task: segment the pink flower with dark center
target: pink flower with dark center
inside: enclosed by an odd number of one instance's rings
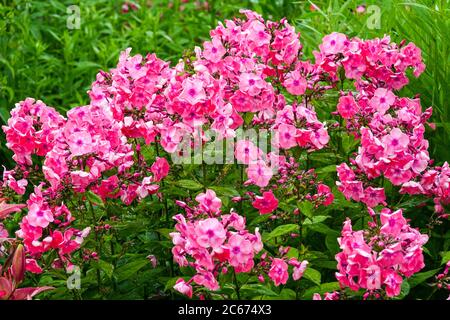
[[[380,188],[368,187],[364,190],[364,197],[360,200],[364,203],[369,207],[374,207],[380,204],[386,205],[385,201],[386,199],[384,188]]]
[[[49,223],[54,221],[53,215],[50,209],[43,209],[36,203],[32,203],[29,208],[28,215],[27,214],[29,224],[32,226],[46,228],[49,224]]]
[[[408,147],[410,141],[408,136],[402,132],[399,128],[393,128],[390,133],[384,137],[383,137],[382,141],[385,147],[385,151],[387,155],[392,155],[397,152],[400,152],[404,150]]]
[[[80,131],[78,132],[73,132],[69,137],[67,140],[71,153],[74,156],[79,156],[93,152],[93,141],[90,133],[86,131]]]
[[[275,258],[273,258],[271,266],[268,275],[274,282],[275,286],[279,286],[281,284],[286,284],[287,281],[289,276],[288,271],[288,265],[283,259]]]
[[[247,93],[251,96],[255,96],[259,94],[266,84],[264,80],[259,76],[253,73],[242,73],[239,78],[239,87],[241,91]]]
[[[319,47],[321,51],[322,52],[327,55],[331,54],[335,54],[344,50],[345,46],[348,41],[346,36],[343,34],[334,32],[331,34],[327,35],[322,39],[322,43]]]
[[[183,90],[180,95],[179,98],[180,101],[186,102],[192,105],[194,105],[198,103],[203,102],[206,100],[206,95],[205,91],[203,87],[203,83],[200,79],[188,78],[183,82]]]
[[[251,242],[238,234],[233,234],[229,239],[227,244],[229,248],[229,257],[230,255],[229,261],[232,266],[237,267],[242,264],[246,264],[250,260],[253,258],[253,247]]]
[[[395,237],[399,234],[402,229],[406,224],[406,219],[403,217],[402,210],[400,209],[390,213],[390,210],[382,210],[380,216],[380,218],[382,226],[380,230],[382,233],[390,235]]]
[[[271,168],[267,166],[265,162],[261,160],[260,160],[255,163],[251,164],[250,164],[246,171],[248,176],[249,180],[248,182],[252,183],[260,187],[266,187],[268,184],[273,175],[272,169]]]
[[[214,63],[216,63],[220,61],[225,53],[226,53],[226,50],[223,45],[221,41],[217,37],[213,37],[211,42],[204,42],[204,44],[203,57],[208,60]]]
[[[307,82],[305,78],[301,76],[299,72],[295,71],[294,71],[287,73],[285,81],[284,80],[283,84],[288,92],[293,95],[301,95],[305,93],[307,86]]]
[[[386,113],[387,110],[394,104],[396,97],[390,90],[382,88],[379,88],[375,91],[374,95],[369,102],[369,105],[375,110],[382,114]]]
[[[297,145],[297,140],[296,142],[297,134],[296,136],[297,128],[292,125],[290,125],[282,123],[278,127],[277,131],[279,143],[280,147],[284,149],[289,149]]]
[[[207,218],[209,219],[199,221],[195,228],[197,237],[196,240],[199,245],[205,248],[210,248],[208,247],[216,248],[220,247],[226,239],[226,232],[222,224],[215,218]]]
[[[200,194],[196,196],[195,200],[199,203],[201,208],[207,212],[211,213],[215,213],[219,212],[221,207],[222,203],[221,199],[217,197],[215,192],[212,190],[208,189],[205,193],[200,193]]]
[[[236,158],[240,163],[247,164],[253,163],[257,161],[260,157],[262,153],[263,152],[250,141],[248,140],[240,140],[236,143],[235,152],[235,156]]]
[[[260,214],[267,214],[273,212],[278,206],[278,202],[277,198],[273,195],[272,191],[266,191],[268,192],[264,192],[262,197],[260,196],[256,196],[254,201],[252,203],[253,207],[257,209],[258,209]]]
[[[358,106],[353,96],[349,95],[347,95],[339,98],[339,103],[338,101],[337,109],[339,113],[342,117],[346,119],[350,119],[356,114],[358,110]]]

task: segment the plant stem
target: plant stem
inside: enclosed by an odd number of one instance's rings
[[[236,273],[234,267],[233,270],[233,275],[234,281],[237,297],[238,300],[241,300],[240,293],[240,289],[237,278]]]
[[[99,258],[100,256],[100,245],[98,236],[98,232],[96,229],[97,221],[94,209],[92,203],[89,201],[88,200],[90,210],[92,215],[93,220],[94,232],[95,243],[96,251],[98,255]],[[99,293],[100,292],[101,284],[101,280],[100,271],[97,267],[96,273],[98,289]]]

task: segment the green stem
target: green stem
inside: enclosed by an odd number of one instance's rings
[[[96,229],[97,221],[94,209],[92,204],[89,200],[88,202],[89,204],[89,208],[92,216],[94,229],[94,234],[96,251],[98,255],[99,258],[100,256],[100,244],[98,235],[98,231]],[[101,280],[100,271],[97,267],[96,274],[98,289],[100,292],[101,284]]]
[[[234,281],[237,297],[238,300],[241,300],[240,293],[240,289],[237,278],[236,273],[233,267],[233,275]]]

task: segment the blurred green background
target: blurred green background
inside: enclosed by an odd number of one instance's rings
[[[15,103],[27,97],[39,99],[63,112],[74,106],[86,104],[89,100],[86,93],[99,70],[113,68],[117,63],[119,52],[131,46],[134,54],[139,53],[155,52],[158,57],[176,62],[184,51],[202,43],[209,35],[209,30],[222,20],[236,16],[240,8],[248,8],[260,13],[267,19],[279,19],[286,16],[300,33],[307,59],[311,57],[324,35],[336,31],[363,38],[381,37],[388,33],[394,42],[411,41],[421,48],[427,68],[425,73],[418,79],[414,79],[400,94],[412,96],[420,93],[423,107],[434,106],[433,120],[437,126],[437,131],[427,133],[431,143],[430,152],[439,164],[450,159],[449,141],[450,137],[449,111],[446,96],[449,91],[449,74],[450,16],[449,1],[361,1],[305,1],[283,0],[210,1],[148,0],[134,1],[135,7],[129,2],[127,13],[123,6],[127,1],[119,0],[60,0],[33,1],[27,0],[0,0],[0,124],[4,124],[9,116],[9,111]],[[78,5],[80,12],[80,29],[68,29],[67,23],[73,22],[67,8],[71,5]],[[0,161],[7,166],[12,166],[9,152],[4,145],[4,135],[0,135]],[[356,10],[362,4],[366,10]]]

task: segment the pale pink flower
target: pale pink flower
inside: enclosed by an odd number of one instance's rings
[[[251,96],[255,96],[259,94],[266,84],[264,80],[259,76],[253,73],[242,73],[239,78],[239,87],[241,91],[247,93]]]
[[[90,133],[86,131],[80,131],[76,132],[72,132],[67,140],[67,142],[70,148],[71,154],[74,156],[79,156],[93,152],[93,141]]]
[[[226,232],[222,224],[215,218],[207,218],[209,219],[199,221],[195,228],[197,237],[196,240],[199,245],[205,248],[210,248],[208,247],[216,248],[220,247],[226,239]]]
[[[301,76],[299,72],[297,71],[292,71],[287,74],[285,80],[283,84],[288,92],[293,95],[301,95],[305,93],[307,86],[307,82],[305,78]]]
[[[271,168],[267,166],[265,162],[261,160],[260,160],[255,163],[250,164],[246,171],[249,179],[249,182],[254,184],[260,187],[266,187],[268,184],[273,175],[272,169]]]
[[[259,148],[254,145],[252,141],[246,140],[240,140],[236,143],[235,152],[235,156],[238,161],[244,164],[248,164],[256,162],[261,156],[262,152]]]
[[[398,152],[405,150],[408,146],[410,141],[407,135],[402,132],[399,128],[393,128],[390,133],[383,138],[382,141],[385,146],[386,153],[389,155],[395,154],[393,153]]]
[[[253,258],[253,247],[251,242],[238,234],[233,234],[229,239],[227,244],[229,247],[230,253],[230,264],[235,267],[237,267],[241,264],[246,264],[249,260]]]
[[[183,83],[183,90],[180,95],[178,100],[186,102],[192,105],[194,105],[200,102],[204,102],[206,98],[206,94],[204,89],[202,80],[193,78],[187,78]]]
[[[334,33],[325,36],[322,40],[322,44],[319,45],[320,50],[325,54],[335,54],[343,51],[345,47],[347,40],[348,42],[347,37],[343,34],[335,32],[332,32]]]
[[[297,145],[296,136],[296,132],[297,128],[292,125],[290,125],[282,123],[278,127],[277,131],[278,137],[278,141],[281,148],[285,149],[289,149]]]
[[[191,285],[186,282],[183,278],[181,278],[177,280],[176,283],[173,288],[184,295],[185,295],[190,298],[192,298],[193,290]]]
[[[208,60],[214,63],[215,63],[219,62],[222,58],[226,51],[221,41],[217,37],[213,37],[211,42],[204,42],[204,44],[203,57]]]
[[[211,213],[215,213],[219,212],[221,207],[222,203],[221,199],[217,197],[215,192],[212,190],[208,189],[205,193],[200,193],[200,194],[196,196],[195,200],[199,203],[201,208],[205,211]]]
[[[390,210],[382,210],[380,216],[380,218],[382,226],[380,230],[382,233],[394,236],[397,236],[405,225],[406,225],[406,219],[403,217],[402,210],[397,210],[391,213]]]
[[[275,286],[279,286],[281,284],[286,284],[287,281],[289,276],[288,271],[288,265],[283,259],[275,258],[273,258],[271,266],[268,275],[274,282]]]
[[[369,105],[375,110],[382,114],[386,113],[386,112],[394,103],[396,98],[394,94],[390,90],[382,88],[378,88],[375,92],[374,95],[369,102]]]
[[[29,208],[28,215],[28,221],[31,226],[44,228],[48,226],[51,221],[52,223],[54,219],[51,210],[42,208],[36,203],[32,203]]]

